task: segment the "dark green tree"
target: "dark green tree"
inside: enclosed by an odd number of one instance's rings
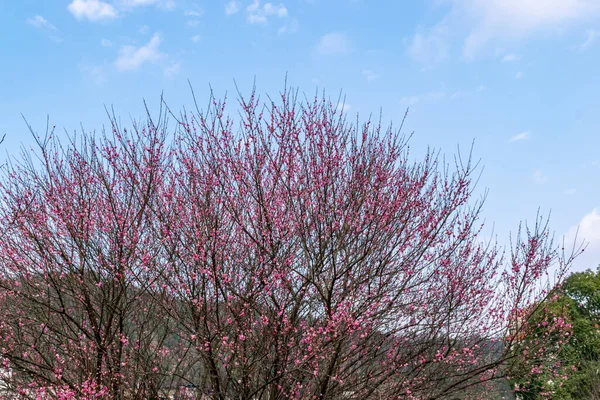
[[[551,366],[532,379],[520,379],[520,373],[525,374],[525,365],[514,374],[514,382],[518,388],[517,392],[522,399],[537,399],[550,398],[564,400],[584,399],[589,400],[600,400],[600,265],[596,272],[590,270],[571,274],[557,290],[557,296],[539,306],[535,316],[528,323],[530,327],[528,336],[522,341],[518,351],[525,347],[528,341],[544,338],[549,346],[555,344],[557,340],[546,328],[544,321],[548,321],[560,315],[572,326],[572,333],[560,352],[557,360],[544,360],[545,366]],[[575,364],[575,371],[560,367]]]

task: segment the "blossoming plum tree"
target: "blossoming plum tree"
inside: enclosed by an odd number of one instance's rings
[[[509,374],[516,356],[531,363],[555,350],[540,343],[524,355],[519,346],[519,331],[533,312],[532,306],[551,294],[548,268],[557,263],[560,278],[576,252],[566,257],[553,244],[547,227],[539,217],[533,228],[520,234],[507,259],[497,245],[481,241],[479,217],[482,201],[472,202],[474,163],[457,158],[452,169],[430,151],[421,162],[410,161],[407,136],[376,123],[352,124],[325,97],[297,102],[297,93],[286,88],[278,102],[261,103],[254,90],[249,98],[240,97],[240,126],[225,114],[225,102],[211,97],[207,110],[175,115],[167,109],[128,132],[111,116],[111,129],[100,137],[84,132],[63,145],[52,130],[44,137],[38,136],[37,162],[26,156],[18,163],[7,167],[2,183],[0,268],[0,357],[12,373],[5,384],[15,393],[42,398],[155,399],[170,388],[189,387],[188,395],[224,399],[400,399],[487,398],[494,383]],[[568,334],[569,325],[557,323],[554,330]],[[177,128],[170,132],[168,116]]]

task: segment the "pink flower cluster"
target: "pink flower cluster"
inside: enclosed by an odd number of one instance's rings
[[[12,165],[1,182],[0,229],[0,356],[12,373],[6,390],[67,399],[144,399],[176,393],[211,398],[286,399],[414,399],[450,396],[480,398],[510,367],[514,348],[533,305],[552,293],[544,274],[555,261],[564,272],[571,259],[560,259],[541,221],[516,242],[507,261],[498,246],[481,242],[480,203],[470,201],[476,164],[458,159],[453,171],[431,152],[420,162],[411,161],[407,138],[390,126],[352,125],[326,98],[296,103],[297,93],[286,89],[279,100],[262,104],[255,93],[240,102],[240,121],[226,116],[226,104],[211,97],[208,110],[174,116],[168,109],[127,131],[111,116],[111,129],[99,136],[86,133],[60,141],[53,133],[38,139],[36,156]],[[553,352],[541,339],[524,347],[520,357],[536,359]],[[570,330],[559,316],[548,323],[549,335]],[[531,375],[540,372],[532,363]]]

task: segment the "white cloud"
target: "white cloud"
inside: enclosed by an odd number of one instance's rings
[[[279,28],[278,33],[280,35],[288,33],[293,33],[297,32],[299,28],[299,24],[297,20],[293,19],[288,23],[285,24]]]
[[[200,22],[199,18],[203,16],[205,12],[201,9],[196,9],[198,10],[187,10],[183,13],[186,18],[188,26],[195,26],[199,24]]]
[[[376,80],[379,76],[378,74],[373,71],[369,69],[363,69],[362,73],[365,78],[368,82],[372,82]]]
[[[343,33],[330,33],[321,37],[317,46],[317,51],[322,54],[326,54],[330,55],[337,54],[344,54],[349,53],[352,49],[351,43],[348,37]]]
[[[408,48],[408,54],[414,59],[424,64],[426,69],[433,68],[448,56],[455,38],[461,38],[463,56],[467,59],[473,59],[485,51],[493,55],[492,44],[503,46],[507,43],[517,42],[533,35],[554,35],[574,26],[580,27],[584,23],[600,16],[600,0],[434,0],[436,4],[447,3],[451,4],[451,9],[440,22],[427,28],[419,27],[413,36],[405,42]],[[600,31],[590,30],[586,39],[580,46],[574,46],[574,50],[584,50],[600,38]],[[506,54],[504,61],[517,61],[518,57]]]
[[[282,3],[275,5],[269,2],[265,3],[261,8],[260,0],[253,0],[251,4],[246,8],[246,19],[248,23],[253,24],[267,24],[269,17],[275,17],[282,18],[288,16],[288,11],[284,4]]]
[[[483,85],[479,85],[476,90],[479,92],[483,92],[483,91],[487,90],[487,86]]]
[[[39,15],[33,17],[26,20],[28,24],[45,33],[47,37],[48,37],[55,42],[62,42],[62,39],[58,33],[58,29],[56,27],[43,17]]]
[[[230,15],[232,15],[238,12],[240,8],[238,2],[234,0],[232,0],[226,4],[225,7],[225,14],[229,16]]]
[[[104,47],[110,47],[112,46],[112,42],[111,41],[106,39],[102,39],[101,41],[101,45]]]
[[[447,58],[449,50],[449,41],[448,37],[449,33],[448,27],[444,21],[428,31],[424,32],[421,26],[411,39],[407,50],[410,57],[414,60],[425,65],[425,68],[432,68]]]
[[[600,3],[596,0],[452,0],[455,6],[453,11],[463,22],[466,18],[472,25],[464,44],[464,53],[467,58],[471,58],[490,42],[496,39],[517,39],[537,31],[549,31],[582,21],[591,16],[600,12]]]
[[[519,71],[518,71],[515,76],[515,80],[516,79],[518,80],[523,78],[523,72]]]
[[[191,37],[191,39],[192,41],[197,43],[198,42],[201,40],[201,36],[199,35],[195,35]]]
[[[340,102],[337,106],[337,110],[342,112],[345,113],[346,113],[352,109],[352,106],[349,104]]]
[[[175,8],[175,0],[116,0],[119,7],[127,9],[146,6],[155,5],[168,10]]]
[[[570,227],[564,237],[566,250],[570,250],[575,240],[577,240],[576,245],[580,245],[583,240],[587,246],[582,254],[574,261],[574,270],[595,269],[600,263],[600,209],[595,208],[589,213],[582,217],[579,223]]]
[[[111,4],[103,2],[99,0],[73,0],[67,7],[68,10],[75,18],[80,20],[85,19],[92,21],[96,21],[108,19],[112,19],[117,17],[117,11]]]
[[[187,10],[183,13],[187,17],[201,17],[203,14],[204,16],[204,11],[200,10]]]
[[[520,60],[521,57],[513,53],[511,53],[504,55],[504,57],[502,58],[502,62],[512,62]]]
[[[39,15],[34,16],[34,17],[27,19],[27,23],[39,29],[45,29],[53,31],[56,31],[57,29],[56,27],[43,17]]]
[[[571,188],[564,191],[565,195],[571,196],[575,194],[576,194],[577,190],[575,188]]]
[[[103,83],[107,80],[106,73],[106,67],[103,65],[84,64],[80,66],[81,71],[88,75],[94,83],[99,84]]]
[[[119,2],[122,6],[127,7],[131,7],[144,6],[157,4],[160,0],[119,0]]]
[[[587,31],[586,36],[586,40],[577,47],[577,50],[581,51],[585,51],[586,50],[594,43],[595,43],[598,38],[600,38],[600,31],[592,29],[591,29]]]
[[[450,99],[455,99],[464,97],[465,93],[463,91],[459,90],[457,91],[456,91],[450,95]]]
[[[596,160],[587,161],[587,162],[580,163],[580,168],[588,169],[591,168],[600,168],[600,160],[596,159]]]
[[[155,63],[166,57],[167,56],[159,51],[159,47],[162,41],[160,34],[154,34],[150,41],[145,45],[138,48],[130,45],[122,46],[119,51],[119,55],[115,62],[115,65],[118,70],[125,71],[129,71],[138,69],[143,64],[148,62]]]
[[[167,0],[163,3],[163,7],[168,10],[170,10],[174,9],[176,5],[175,0]]]
[[[175,62],[166,67],[163,71],[163,74],[166,79],[172,79],[180,72],[181,66],[181,62]]]
[[[282,4],[275,6],[271,3],[266,3],[263,7],[263,11],[268,15],[276,15],[279,17],[283,17],[287,16],[288,12],[286,7]]]
[[[442,91],[435,92],[430,92],[423,94],[419,95],[409,96],[404,97],[399,101],[404,105],[415,105],[415,104],[429,101],[433,101],[442,99],[446,97],[446,93]]]
[[[539,169],[535,169],[532,174],[532,180],[537,184],[543,184],[547,182],[548,180],[547,176]]]
[[[509,142],[521,141],[524,140],[529,139],[530,135],[530,133],[529,131],[525,131],[521,133],[513,136],[510,138]]]

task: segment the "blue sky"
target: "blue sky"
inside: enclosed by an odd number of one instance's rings
[[[0,86],[1,134],[7,134],[3,147],[7,154],[17,154],[21,145],[30,146],[33,142],[21,117],[22,113],[37,131],[44,131],[48,114],[52,125],[71,131],[100,129],[107,121],[103,105],[112,106],[124,121],[143,116],[143,99],[156,106],[162,91],[172,110],[191,103],[188,78],[200,100],[208,97],[209,83],[219,96],[227,91],[231,100],[235,94],[234,79],[244,94],[249,92],[256,77],[258,92],[276,94],[283,86],[286,73],[289,84],[312,96],[319,87],[336,99],[341,89],[346,96],[346,112],[363,117],[383,111],[383,121],[399,123],[407,107],[411,107],[405,130],[416,132],[412,142],[414,154],[422,154],[428,144],[451,156],[459,145],[465,152],[475,139],[474,153],[484,167],[479,189],[490,189],[483,215],[490,226],[492,222],[502,244],[521,220],[533,221],[539,206],[544,214],[552,211],[551,226],[559,239],[565,234],[569,239],[577,225],[590,244],[574,269],[594,268],[600,261],[600,111],[600,0],[426,0],[418,2],[349,0],[220,1],[162,0],[0,0]]]

